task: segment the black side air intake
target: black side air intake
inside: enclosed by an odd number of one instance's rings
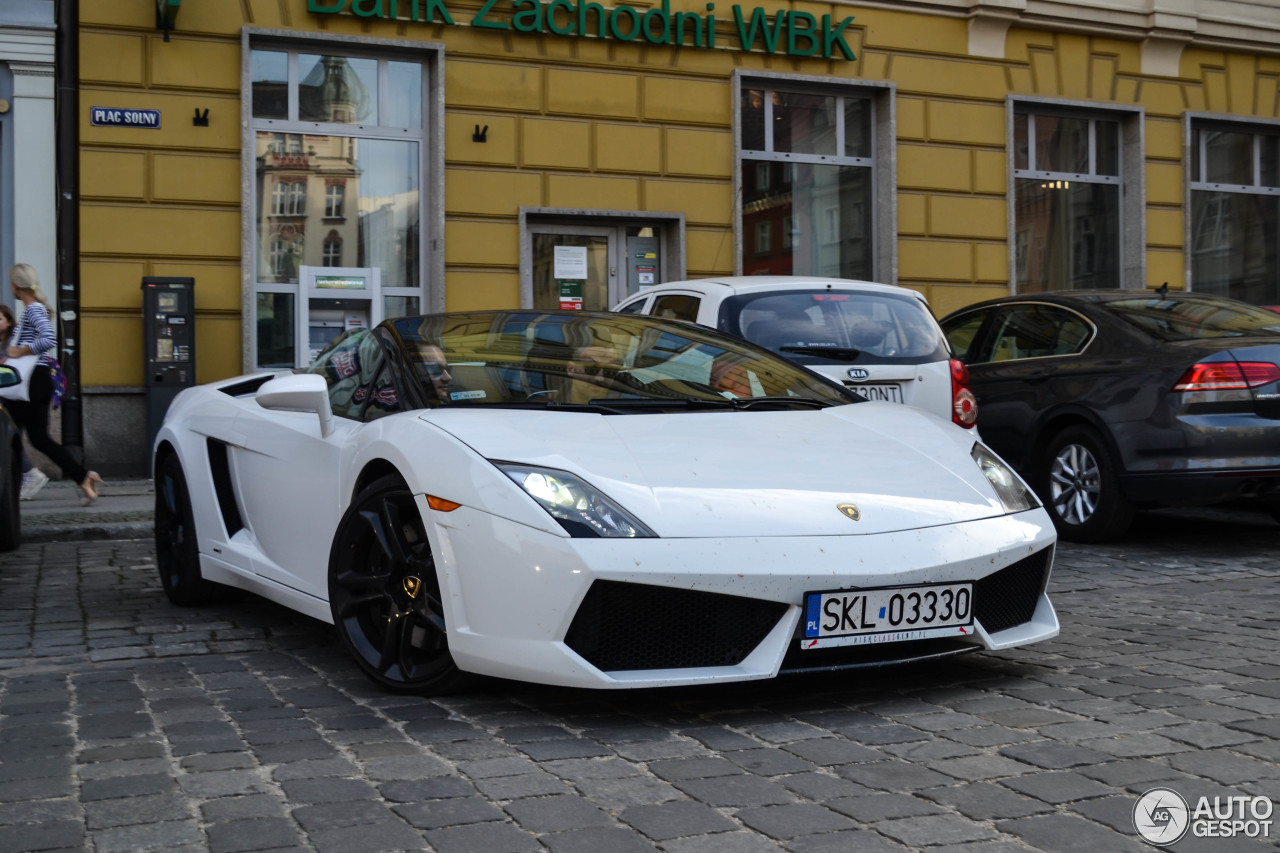
[[[209,437],[207,443],[211,474],[220,511],[228,537],[245,528],[236,500],[230,470],[228,444]]]

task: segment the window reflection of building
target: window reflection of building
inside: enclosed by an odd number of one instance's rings
[[[772,240],[772,228],[773,222],[770,220],[764,220],[754,222],[755,234],[755,239],[754,254],[758,256],[767,256],[771,255],[773,251]]]
[[[784,163],[759,163],[750,169],[744,169],[744,175],[751,180],[744,182],[743,228],[745,233],[753,236],[753,245],[749,247],[744,258],[744,272],[749,275],[768,274],[788,274],[792,272],[793,231],[795,218],[792,214],[791,192],[789,182],[789,167]],[[774,222],[779,223],[779,231],[785,234],[783,245],[775,252],[772,245],[772,231]]]
[[[299,58],[299,72],[303,79],[299,86],[299,119],[306,121],[349,124],[360,122],[377,124],[375,99],[370,94],[376,90],[377,60],[332,55],[320,56],[301,54]]]
[[[1061,289],[1117,288],[1121,286],[1122,229],[1120,223],[1121,176],[1119,166],[1120,127],[1116,121],[1088,116],[1021,111],[1015,115],[1015,271],[1017,292],[1037,292]]]
[[[269,260],[271,275],[284,280],[296,280],[297,276],[297,245],[293,235],[283,235],[271,241],[269,252]]]
[[[419,248],[418,229],[419,191],[415,189],[385,197],[360,197],[359,202],[359,231],[357,267],[380,267],[382,271],[382,287],[414,287],[418,285],[418,260]]]
[[[343,217],[345,186],[341,179],[328,178],[326,189],[325,218],[339,218]]]
[[[851,95],[784,91],[746,86],[741,93],[742,136],[741,149],[742,225],[750,245],[744,251],[743,270],[746,274],[805,274],[868,279],[874,276],[874,249],[867,210],[871,205],[871,140],[872,112],[870,99]]]
[[[256,157],[255,210],[255,290],[258,309],[254,348],[259,366],[292,362],[297,287],[301,267],[379,267],[385,317],[417,312],[422,304],[421,171],[428,133],[423,122],[425,66],[415,61],[315,54],[281,48],[251,50],[250,63],[254,141],[248,156]]]
[[[1269,127],[1206,121],[1192,124],[1191,232],[1192,289],[1201,292],[1228,296],[1257,305],[1280,305],[1280,133]]]
[[[303,265],[328,266],[347,266],[342,257],[334,257],[334,246],[353,245],[357,235],[355,223],[332,216],[335,200],[332,189],[343,190],[348,181],[358,183],[359,174],[356,162],[357,140],[345,137],[309,134],[277,134],[259,133],[258,180],[270,188],[270,215],[259,226],[260,239],[267,243],[269,264],[259,277],[263,281],[285,283],[298,281],[298,268]],[[343,195],[336,196],[337,210],[341,210]],[[322,240],[308,239],[308,235],[327,235]],[[324,219],[325,230],[320,230],[320,219]]]
[[[342,250],[343,242],[340,236],[336,230],[331,230],[324,243],[323,252],[323,260],[322,265],[326,267],[337,267],[344,266],[342,259]]]

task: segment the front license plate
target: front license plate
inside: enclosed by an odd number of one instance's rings
[[[946,636],[972,635],[973,631],[973,584],[958,583],[814,592],[805,594],[806,613],[804,637],[800,642],[802,649],[904,641]]]
[[[903,403],[901,388],[895,384],[854,384],[847,386],[852,390],[870,400],[897,403]]]

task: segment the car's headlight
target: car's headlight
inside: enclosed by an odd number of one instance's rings
[[[1038,500],[1011,469],[991,451],[981,444],[975,442],[971,452],[972,457],[993,487],[1007,513],[1014,513],[1031,509],[1040,505]]]
[[[574,475],[565,471],[506,462],[495,461],[493,463],[535,500],[573,537],[652,538],[657,535],[610,499]]]

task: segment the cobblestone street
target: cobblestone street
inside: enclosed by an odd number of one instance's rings
[[[970,655],[931,666],[808,677],[694,690],[599,693],[489,681],[477,692],[431,700],[380,693],[358,673],[327,627],[257,598],[194,611],[172,607],[159,590],[150,541],[130,540],[30,544],[0,558],[0,850],[384,851],[388,850],[719,853],[853,851],[1144,851],[1130,819],[1137,795],[1163,784],[1192,801],[1202,795],[1260,795],[1280,800],[1280,528],[1267,515],[1167,512],[1141,518],[1128,540],[1104,546],[1061,545],[1051,586],[1064,633],[1051,642],[1009,652]],[[1186,837],[1170,850],[1275,850],[1276,825],[1269,841]]]

